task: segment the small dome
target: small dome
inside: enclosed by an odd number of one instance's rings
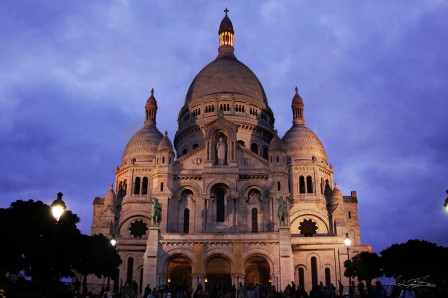
[[[224,56],[216,59],[203,68],[194,79],[190,86],[185,99],[185,105],[201,100],[201,97],[223,93],[244,95],[252,98],[255,104],[260,103],[267,104],[267,99],[263,88],[260,82],[256,76],[247,66],[236,59],[228,56]]]
[[[285,152],[285,148],[283,143],[281,139],[278,137],[277,132],[278,131],[274,131],[276,132],[273,138],[270,143],[269,147],[269,151],[271,152],[276,151],[281,151]]]
[[[166,130],[164,136],[161,140],[158,146],[158,151],[164,150],[168,150],[169,152],[173,152],[173,147],[172,143],[169,138],[167,132]]]
[[[303,101],[298,91],[299,91],[298,87],[296,85],[295,90],[295,94],[292,101],[292,107],[296,105],[296,104],[300,104],[303,105]]]
[[[131,159],[135,159],[135,161],[149,161],[155,158],[155,154],[161,139],[163,138],[163,134],[159,131],[155,125],[146,125],[136,133],[134,135],[130,140],[127,145],[124,151],[122,159],[122,163],[123,165],[129,162]]]
[[[336,184],[335,185],[335,186],[332,192],[332,200],[338,199],[342,199],[343,197],[342,193]]]
[[[314,133],[314,132],[304,125],[293,125],[286,133],[282,139],[286,149],[287,153],[292,159],[311,160],[315,158],[327,164],[327,158],[326,153],[322,144],[319,139]]]
[[[151,94],[147,101],[146,105],[148,106],[149,105],[157,105],[157,102],[154,96],[154,89],[152,87],[151,91]]]
[[[105,195],[104,206],[109,206],[113,209],[115,209],[115,205],[116,195],[113,189],[113,185],[111,185],[109,189],[106,193]]]
[[[228,11],[226,7],[225,14],[225,16],[221,22],[219,29],[218,35],[219,34],[221,34],[223,32],[229,32],[233,34],[234,34],[233,25],[230,19],[227,14]]]

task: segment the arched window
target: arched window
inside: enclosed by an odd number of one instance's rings
[[[185,233],[189,233],[189,225],[190,217],[190,213],[189,209],[185,209],[184,211],[184,215],[183,232]]]
[[[304,268],[300,267],[298,270],[299,281],[299,285],[303,287],[304,287],[305,283],[305,279]]]
[[[252,211],[252,232],[257,233],[258,231],[258,213],[257,208],[253,208]]]
[[[216,221],[219,222],[224,222],[225,216],[225,192],[222,188],[218,188],[216,191],[215,195],[216,205]]]
[[[278,164],[280,160],[278,154],[276,158],[277,160],[277,162]]]
[[[251,151],[257,154],[258,154],[258,145],[256,143],[252,143],[251,146]]]
[[[351,211],[348,211],[348,218],[351,219]]]
[[[163,192],[164,188],[164,184],[165,183],[161,182],[160,187],[160,191]]]
[[[330,286],[331,282],[331,277],[330,270],[329,268],[325,268],[325,284],[326,286]]]
[[[311,260],[311,271],[312,283],[313,285],[318,284],[318,280],[317,265],[317,261],[316,257],[312,257]]]
[[[307,193],[313,193],[313,187],[312,178],[311,176],[307,176],[306,181],[307,179]]]
[[[145,176],[142,180],[142,192],[140,193],[144,194],[147,194],[148,186],[148,178],[146,177]]]
[[[299,192],[302,194],[306,193],[305,180],[304,176],[300,176],[299,179]]]
[[[188,151],[185,147],[182,152],[182,156],[183,155],[187,154]]]
[[[132,257],[131,256],[128,260],[127,264],[127,268],[126,283],[131,284],[133,280],[133,269],[134,261]]]
[[[262,156],[264,159],[268,159],[268,148],[267,146],[263,146],[262,151]]]
[[[335,220],[334,223],[334,234],[337,235],[337,224]]]
[[[127,180],[125,179],[123,184],[124,196],[127,194]]]
[[[281,190],[281,184],[279,180],[277,183],[278,192],[279,191]]]
[[[324,182],[322,177],[321,179],[320,185],[321,191],[322,196],[324,193]]]
[[[166,163],[165,162],[165,157],[162,157],[162,164]]]
[[[192,147],[193,149],[193,150],[197,148],[199,146],[196,142],[195,145],[194,143]]]
[[[141,181],[140,177],[136,177],[135,179],[134,188],[134,194],[140,194],[140,185]]]
[[[245,142],[241,140],[238,140],[237,142],[240,146],[245,147]]]

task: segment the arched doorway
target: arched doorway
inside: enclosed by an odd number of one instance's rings
[[[231,266],[228,260],[221,256],[215,256],[209,260],[206,266],[206,276],[207,280],[206,285],[206,291],[211,294],[212,297],[217,297],[229,291],[232,285],[231,280]]]
[[[192,284],[192,270],[191,261],[184,255],[179,254],[172,257],[169,262],[167,268],[168,283],[170,284],[171,289],[175,290],[179,289],[183,290],[183,289],[187,290]]]
[[[264,256],[255,255],[250,257],[247,261],[245,265],[245,285],[251,284],[253,285],[257,284],[261,285],[265,285],[269,284],[270,272],[270,267]]]

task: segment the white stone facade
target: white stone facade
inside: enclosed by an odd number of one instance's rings
[[[145,126],[134,135],[126,147],[121,165],[117,167],[115,183],[104,198],[95,198],[92,234],[100,233],[117,239],[119,252],[123,261],[117,282],[121,285],[134,280],[143,288],[148,284],[156,288],[166,279],[173,287],[187,285],[193,288],[207,279],[208,290],[219,282],[226,284],[271,284],[282,290],[292,281],[303,285],[308,292],[314,283],[335,284],[340,278],[347,285],[347,279],[343,277],[343,263],[348,257],[343,241],[347,233],[352,241],[351,252],[367,251],[371,248],[360,243],[356,192],[344,197],[334,183],[332,166],[328,164],[325,151],[319,139],[305,124],[303,103],[297,89],[292,101],[293,125],[281,140],[274,129],[274,117],[261,84],[249,68],[237,60],[233,52],[233,29],[226,14],[220,28],[220,42],[224,33],[231,37],[231,43],[220,44],[218,57],[203,69],[194,80],[187,93],[185,104],[179,111],[179,128],[174,139],[174,148],[167,134],[163,135],[156,126],[157,102],[152,91],[145,107]],[[287,203],[286,225],[280,225],[278,214],[280,197]],[[156,198],[161,205],[161,223],[153,220]],[[219,149],[220,142],[225,145]]]

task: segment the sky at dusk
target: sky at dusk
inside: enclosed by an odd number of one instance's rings
[[[235,30],[235,55],[257,75],[264,88],[275,117],[275,126],[281,137],[292,125],[291,101],[297,85],[305,104],[305,122],[321,139],[334,170],[334,178],[344,195],[357,190],[362,244],[371,244],[377,253],[394,243],[405,242],[409,239],[423,239],[448,247],[448,213],[443,208],[448,182],[448,1],[257,1],[33,1],[3,0],[0,5],[0,207],[5,208],[18,199],[32,199],[51,204],[60,190],[68,207],[81,217],[79,227],[83,233],[90,234],[93,198],[104,195],[115,178],[115,167],[120,164],[124,149],[131,136],[144,125],[144,105],[153,87],[158,104],[157,125],[160,131],[167,131],[172,141],[177,129],[177,117],[190,84],[197,73],[217,55],[219,27],[226,5]]]

